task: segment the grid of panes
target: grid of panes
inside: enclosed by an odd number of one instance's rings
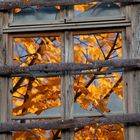
[[[13,78],[13,89],[19,81],[23,81],[19,84],[20,88],[15,90],[17,91],[12,90],[13,94],[13,113],[15,116],[12,118],[16,120],[21,120],[22,123],[28,120],[43,118],[56,118],[61,117],[61,111],[59,107],[61,103],[60,92],[60,78],[51,78],[36,77],[33,73],[31,78],[24,78],[19,77]],[[74,113],[73,111],[75,117],[88,116],[97,116],[104,115],[101,113],[117,113],[123,111],[122,98],[122,84],[121,86],[122,74],[120,73],[109,74],[100,76],[96,76],[92,74],[88,75],[84,75],[74,76],[74,93],[70,93],[74,95]],[[25,25],[41,24],[55,24],[69,22],[79,22],[90,21],[111,20],[121,19],[122,17],[120,13],[119,6],[118,4],[110,3],[102,4],[104,3],[89,3],[91,4],[79,5],[75,5],[71,13],[73,18],[66,17],[66,7],[35,7],[24,9],[20,11],[15,11],[12,20],[11,26],[23,25],[23,20]],[[48,63],[60,63],[60,55],[62,44],[62,40],[59,34],[57,36],[51,35],[47,32],[47,36],[37,35],[39,36],[34,35],[34,37],[25,34],[24,37],[16,35],[13,39],[14,53],[14,63],[18,65],[24,66],[28,66],[33,64]],[[87,56],[94,60],[103,60],[121,58],[121,32],[101,33],[89,32],[83,31],[82,34],[73,31],[73,44],[74,58],[74,62],[79,63],[89,63],[85,56]],[[108,129],[108,130],[113,131],[112,135],[119,133],[120,138],[123,134],[122,125],[111,125],[101,129],[96,133],[100,136],[100,132],[103,132]],[[84,129],[75,129],[75,140],[83,132],[83,139],[89,136],[84,132],[88,131],[91,136],[94,132],[97,126],[86,126]],[[42,130],[43,135],[50,136],[60,136],[59,132],[55,130],[45,132]],[[101,71],[107,69],[98,69],[94,71]],[[66,54],[61,53],[61,57]],[[20,90],[24,90],[24,92],[20,93]],[[15,136],[19,136],[16,132]],[[32,84],[35,87],[31,87]],[[28,102],[32,102],[29,105]],[[51,90],[51,93],[48,91]]]

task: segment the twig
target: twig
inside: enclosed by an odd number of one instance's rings
[[[94,140],[97,140],[96,133],[97,135],[97,130],[101,127],[101,123],[99,126],[97,123],[97,125],[94,132]]]
[[[36,139],[36,140],[40,140],[39,139],[38,135],[33,132],[31,131],[33,130],[27,129],[27,131],[31,133]]]
[[[122,75],[118,80],[113,86],[110,90],[106,95],[106,96],[103,97],[103,99],[107,99],[113,91],[120,83],[122,80]]]
[[[23,82],[25,79],[25,77],[22,77],[22,79],[21,77],[13,88],[12,91],[12,93],[16,92],[19,87]],[[29,66],[33,65],[36,59],[37,58],[33,58],[30,63]],[[39,47],[36,52],[37,53],[39,53],[41,49],[40,47]]]
[[[94,36],[99,47],[103,55],[103,56],[105,60],[105,55],[99,42],[96,36],[94,34]]]
[[[61,131],[62,130],[57,130],[57,131],[54,135],[52,139],[53,140],[57,140],[58,136]]]

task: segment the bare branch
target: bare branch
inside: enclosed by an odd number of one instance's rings
[[[139,126],[140,124],[140,113],[133,113],[131,114],[126,114],[110,115],[106,115],[106,117],[101,117],[96,119],[85,117],[87,118],[78,118],[66,120],[55,120],[39,121],[26,123],[22,124],[24,123],[12,122],[14,123],[6,122],[1,122],[0,125],[0,132],[3,133],[11,131],[28,131],[30,129],[38,128],[46,130],[55,129],[62,129],[79,128],[83,127],[87,125],[93,125],[98,123],[100,125],[114,124],[123,123],[128,126],[134,125]]]
[[[103,97],[103,99],[107,99],[113,91],[120,83],[122,80],[122,75],[113,86],[110,90],[106,95],[106,96]]]
[[[99,42],[96,36],[94,34],[94,36],[99,47],[103,55],[104,59],[106,58],[103,50],[102,51],[102,47]]]
[[[25,67],[13,66],[4,66],[0,67],[0,76],[11,76],[13,74],[31,74],[35,72],[47,72],[45,73],[52,72],[64,72],[64,74],[70,74],[67,72],[78,71],[87,70],[91,70],[104,67],[110,67],[115,69],[116,68],[132,68],[139,69],[140,67],[140,59],[123,59],[105,60],[97,60],[93,61],[88,58],[88,62],[89,61],[93,64],[84,64],[66,63],[57,63],[39,64]]]
[[[17,90],[22,83],[23,83],[26,78],[25,77],[21,77],[15,85],[11,91],[11,93],[14,93],[16,90],[17,92]],[[36,59],[36,57],[34,57],[29,64],[29,66],[33,65]],[[36,54],[40,52],[41,48],[42,47],[39,47],[36,52]],[[34,53],[34,55],[35,55],[35,54]]]

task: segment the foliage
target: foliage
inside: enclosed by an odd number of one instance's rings
[[[122,93],[121,88],[122,90],[121,81],[121,73],[115,73],[108,75],[104,75],[100,77],[98,77],[94,75],[85,75],[87,76],[82,75],[75,78],[75,89],[76,93],[74,94],[80,94],[80,97],[76,97],[76,101],[80,102],[81,106],[86,109],[90,106],[95,106],[100,110],[103,112],[107,112],[110,110],[106,108],[110,94],[115,90],[115,94],[117,94],[121,99],[122,97]],[[77,63],[88,63],[86,59],[83,55],[83,53],[89,56],[93,60],[100,60],[115,59],[119,57],[121,57],[121,39],[119,35],[119,33],[109,33],[107,34],[98,34],[75,36],[75,42],[76,42],[74,47],[75,55],[74,55],[76,64]],[[97,69],[96,71],[105,71],[105,67],[104,69]],[[115,85],[119,80],[119,82],[116,87]],[[113,90],[112,92],[112,89],[113,86],[115,86]]]
[[[104,126],[87,126],[82,129],[83,130],[78,130],[78,132],[76,132],[75,136],[75,140],[123,140],[123,129],[121,125],[108,125]]]

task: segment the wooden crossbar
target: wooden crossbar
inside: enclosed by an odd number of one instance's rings
[[[42,129],[46,130],[55,129],[64,129],[79,128],[83,127],[87,125],[93,125],[97,123],[102,125],[113,124],[122,123],[128,126],[135,125],[140,125],[140,113],[135,113],[131,114],[125,114],[111,115],[107,115],[104,117],[96,118],[98,119],[86,117],[87,118],[78,118],[66,120],[52,120],[42,121],[38,121],[26,123],[11,122],[13,123],[7,122],[0,122],[0,133],[4,133],[12,131],[29,131],[29,129],[39,128]]]
[[[43,72],[47,73],[52,72],[58,72],[58,76],[59,74],[59,72],[64,72],[66,75],[69,72],[77,72],[85,70],[94,70],[94,69],[106,67],[110,69],[110,70],[114,69],[113,70],[120,68],[122,69],[122,68],[126,69],[139,70],[140,68],[140,59],[115,59],[113,60],[98,60],[92,61],[91,59],[92,64],[84,64],[66,63],[56,63],[50,64],[52,63],[46,64],[39,64],[25,67],[15,66],[6,66],[8,65],[2,66],[0,68],[0,76],[10,76],[16,74],[32,74],[36,72]]]
[[[99,0],[52,0],[54,1],[46,0],[32,0],[31,2],[27,2],[20,0],[15,0],[11,1],[10,0],[6,1],[1,1],[0,4],[0,10],[10,10],[17,7],[22,8],[34,6],[56,6],[60,5],[61,6],[66,5],[64,6],[69,5],[71,5],[80,4],[92,2],[120,2],[124,4],[136,3],[140,2],[140,0],[101,0],[103,1]]]

